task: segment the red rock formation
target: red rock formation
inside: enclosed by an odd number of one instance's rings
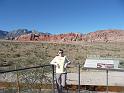
[[[117,41],[122,42],[124,39],[124,31],[120,30],[102,30],[100,31],[92,32],[86,35],[87,40],[90,42],[113,42]]]
[[[69,42],[73,41],[77,41],[92,42],[124,42],[124,31],[122,30],[99,30],[101,31],[92,32],[85,35],[78,34],[74,33],[61,34],[57,35],[44,35],[28,34],[22,35],[16,38],[16,40],[23,41],[57,41],[66,42],[70,41]]]

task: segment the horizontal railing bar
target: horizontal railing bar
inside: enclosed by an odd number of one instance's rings
[[[10,70],[2,71],[4,70],[0,71],[0,74],[5,73],[13,72],[18,71],[27,70],[28,69],[39,68],[48,66],[52,66],[50,65],[38,65],[40,66],[29,67],[17,69]]]
[[[7,71],[4,70],[0,71],[0,74],[5,73],[13,72],[18,71],[30,69],[43,67],[50,66],[52,65],[38,65],[40,66],[36,66],[23,68],[10,70],[5,70]],[[115,69],[111,68],[113,69],[109,68],[111,69],[107,68],[109,69],[105,68],[94,68],[86,67],[82,67],[83,70],[89,69],[96,70],[103,70],[116,71],[124,72],[124,69]],[[82,65],[81,63],[80,65]]]
[[[111,69],[107,68],[94,68],[86,67],[81,68],[85,70],[87,69],[98,70],[104,70],[113,71],[117,71],[124,72],[124,69],[117,69],[109,68]]]

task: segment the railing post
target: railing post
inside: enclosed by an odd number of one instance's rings
[[[80,64],[78,64],[78,93],[80,93]]]
[[[17,93],[20,93],[20,86],[19,82],[20,84],[19,79],[19,73],[20,72],[16,71],[16,78],[17,82],[16,80],[17,84]],[[17,69],[17,65],[16,64],[15,69]]]
[[[50,65],[52,66],[52,93],[55,93],[54,86],[55,86],[54,83],[54,65]]]
[[[19,79],[19,75],[18,70],[16,74],[17,82],[17,93],[20,93],[20,88]]]
[[[108,93],[108,69],[106,69],[106,93]]]

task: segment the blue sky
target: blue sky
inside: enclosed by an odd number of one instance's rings
[[[26,28],[30,30],[34,29],[43,32],[48,32],[54,34],[62,33],[75,32],[85,33],[92,32],[97,30],[112,29],[124,29],[124,0],[0,0],[0,29],[3,30],[11,31],[12,30],[22,28]]]

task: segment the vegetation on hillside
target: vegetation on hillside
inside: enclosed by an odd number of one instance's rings
[[[86,58],[89,57],[94,57],[111,58],[121,58],[121,68],[124,64],[123,65],[124,51],[124,44],[122,43],[83,43],[69,44],[59,43],[35,42],[23,42],[5,41],[0,41],[0,63],[1,65],[5,63],[6,65],[6,63],[11,65],[12,63],[12,67],[14,65],[18,65],[18,67],[23,67],[34,66],[44,64],[49,64],[50,61],[55,57],[57,53],[60,48],[64,50],[65,55],[67,55],[74,65],[75,64],[79,63],[83,64],[84,63]]]
[[[6,41],[2,41],[1,39],[0,44],[0,70],[15,69],[34,66],[45,64],[49,64],[51,60],[55,57],[58,52],[58,48],[59,50],[60,48],[64,50],[65,56],[66,54],[72,63],[73,67],[74,68],[70,68],[67,70],[73,72],[77,71],[76,63],[77,64],[79,63],[83,65],[87,57],[102,58],[111,58],[118,59],[119,57],[120,63],[120,67],[124,67],[124,44],[122,43],[86,43],[82,42],[73,44],[57,43],[49,42],[26,42]],[[27,70],[15,72],[11,73],[1,74],[1,81],[7,86],[7,90],[5,91],[11,91],[8,89],[11,89],[13,91],[21,91],[21,93],[27,93],[27,91],[31,93],[35,93],[37,92],[33,89],[31,88],[37,88],[39,92],[38,93],[42,91],[43,85],[45,88],[52,87],[48,85],[52,83],[52,78],[51,72],[52,74],[52,69],[49,67],[43,67],[45,68],[40,68]],[[13,84],[9,84],[6,82],[13,82]],[[18,90],[13,90],[14,87],[14,89],[16,88]]]

